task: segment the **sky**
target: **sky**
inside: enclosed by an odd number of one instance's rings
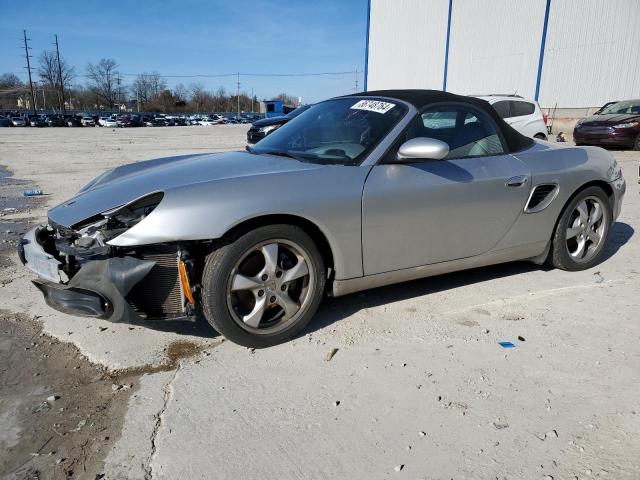
[[[252,90],[259,99],[270,98],[282,92],[301,97],[307,103],[355,91],[356,69],[360,90],[362,86],[365,57],[367,0],[140,0],[136,1],[60,0],[0,0],[0,73],[14,72],[23,80],[27,79],[22,30],[26,28],[32,55],[32,68],[42,50],[53,49],[54,34],[58,35],[62,57],[83,76],[88,62],[96,63],[102,58],[113,58],[118,64],[120,73],[129,74],[157,71],[163,75],[210,75],[240,73],[262,74],[344,72],[349,74],[304,77],[240,76],[241,90],[251,95]],[[165,78],[169,86],[199,82],[211,90],[221,86],[235,93],[237,76],[212,78]],[[130,83],[135,77],[123,74],[123,81]],[[74,83],[85,83],[86,79],[79,76]]]

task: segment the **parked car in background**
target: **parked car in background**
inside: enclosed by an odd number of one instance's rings
[[[105,126],[104,124],[106,120],[110,119],[110,117],[102,116],[104,117],[99,117],[98,122],[98,126]]]
[[[80,120],[81,119],[74,115],[68,115],[64,116],[64,122],[66,126],[71,127],[78,127],[82,126],[82,125]]]
[[[164,117],[162,116],[157,116],[153,118],[152,118],[147,122],[145,124],[146,126],[157,127],[165,127],[170,126],[170,121]]]
[[[247,143],[252,144],[256,143],[277,129],[310,108],[312,105],[305,105],[299,107],[296,109],[283,116],[274,117],[262,119],[254,122],[247,133]]]
[[[532,100],[528,100],[516,95],[473,95],[476,97],[484,100],[488,102],[508,124],[521,133],[526,136],[543,140],[547,140],[547,129],[544,117],[537,102]]]
[[[615,146],[640,150],[640,99],[615,102],[604,106],[598,114],[578,121],[574,128],[573,134],[574,142],[579,145]]]
[[[598,115],[602,113],[606,108],[616,103],[618,103],[618,101],[612,101],[605,103],[602,107],[592,114],[594,115]]]
[[[337,296],[427,276],[523,259],[569,271],[590,270],[609,255],[608,235],[620,212],[626,186],[619,164],[603,149],[543,145],[511,128],[485,101],[440,91],[418,90],[391,90],[339,97],[318,103],[246,151],[178,156],[124,165],[100,174],[73,197],[48,211],[48,225],[35,226],[19,243],[21,261],[39,276],[34,282],[50,306],[64,312],[118,322],[155,325],[159,320],[203,316],[217,331],[234,342],[250,347],[267,347],[298,336],[309,322],[326,294]],[[454,122],[431,120],[456,118]]]
[[[117,120],[113,118],[108,117],[106,118],[102,118],[101,121],[101,125],[104,127],[114,128],[118,126],[117,121]]]
[[[44,120],[47,126],[50,127],[56,127],[65,126],[64,118],[58,115],[47,115]]]
[[[13,126],[16,127],[27,127],[28,125],[27,120],[26,122],[25,118],[19,117],[12,117],[10,120]]]
[[[0,127],[11,127],[13,126],[11,122],[8,118],[2,117],[0,117]]]
[[[43,118],[38,115],[33,115],[29,117],[29,126],[34,127],[44,127],[47,125],[46,124]]]
[[[226,119],[223,116],[219,115],[211,115],[209,116],[201,119],[199,122],[200,125],[210,126],[215,125],[226,123]]]
[[[96,126],[95,122],[93,118],[89,116],[84,116],[83,118],[82,116],[80,122],[83,127],[94,127]]]

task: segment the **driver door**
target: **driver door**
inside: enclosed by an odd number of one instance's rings
[[[363,266],[365,275],[369,275],[475,256],[489,251],[502,239],[522,212],[530,190],[529,169],[524,163],[506,152],[505,144],[497,127],[490,117],[468,104],[453,103],[434,106],[422,112],[381,162],[373,167],[363,189],[362,218]],[[418,136],[436,138],[446,142],[450,148],[449,154],[443,160],[418,160],[413,163],[397,163],[397,150],[403,142]]]

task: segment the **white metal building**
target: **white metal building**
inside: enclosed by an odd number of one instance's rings
[[[517,94],[538,100],[542,107],[575,108],[598,107],[609,101],[640,98],[640,0],[370,0],[365,88],[371,90],[394,88],[418,88],[441,89],[460,94]]]

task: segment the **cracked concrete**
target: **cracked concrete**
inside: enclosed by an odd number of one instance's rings
[[[164,413],[167,409],[172,393],[172,383],[176,378],[180,369],[180,362],[177,366],[168,382],[163,386],[164,398],[162,407],[155,417],[154,427],[150,439],[151,447],[149,456],[143,468],[145,474],[144,476],[145,480],[153,480],[153,462],[157,451],[156,440],[162,426]]]
[[[120,439],[109,453],[105,461],[105,470],[110,480],[146,480],[146,468],[149,462],[151,451],[151,440],[157,435],[156,426],[156,414],[166,408],[164,391],[166,386],[175,375],[175,371],[169,371],[144,376],[140,379],[138,388],[131,396]]]

